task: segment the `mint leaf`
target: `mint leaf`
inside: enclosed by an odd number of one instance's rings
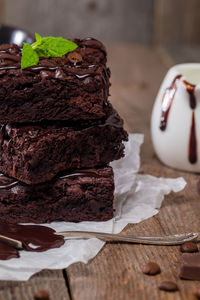
[[[36,40],[37,41],[30,46],[34,49],[38,47],[42,42],[42,38],[39,34],[35,33]]]
[[[70,52],[74,51],[78,46],[78,45],[71,41],[64,39],[61,37],[50,37],[52,36],[42,38],[39,34],[35,33],[36,41],[36,42],[31,45],[24,43],[24,45],[22,51],[21,68],[24,69],[31,66],[36,65],[37,65],[39,61],[39,57],[49,58],[50,57],[61,57],[67,53]]]
[[[42,41],[42,37],[37,33],[35,33],[36,40],[40,45]]]
[[[37,53],[32,49],[31,45],[30,45],[26,43],[24,43],[23,46],[22,53],[21,64],[21,68],[24,69],[34,65],[37,65],[39,61],[39,57]]]
[[[78,46],[74,42],[64,39],[61,37],[56,37],[58,38],[52,37],[44,37],[43,39],[42,37],[42,42],[36,49],[37,52],[39,56],[42,56],[47,58],[50,57],[61,57],[67,53],[72,51],[76,49]]]

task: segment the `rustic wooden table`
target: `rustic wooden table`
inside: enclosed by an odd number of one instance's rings
[[[45,270],[35,275],[27,282],[0,281],[0,299],[30,300],[34,298],[34,293],[42,289],[49,290],[50,299],[66,300],[70,299],[77,300],[115,300],[170,299],[185,300],[194,299],[193,292],[200,283],[182,280],[178,279],[177,266],[181,255],[179,247],[147,246],[115,243],[117,244],[107,244],[97,256],[86,265],[82,263],[77,263],[64,270],[49,271]],[[192,48],[172,49],[165,50],[145,46],[119,45],[108,46],[109,56],[109,62],[112,72],[111,100],[124,119],[128,132],[145,133],[145,141],[142,147],[140,172],[165,177],[174,177],[183,176],[187,182],[187,186],[183,192],[167,196],[159,213],[155,216],[138,224],[127,226],[123,233],[139,235],[161,235],[193,231],[198,232],[200,225],[200,197],[197,190],[198,175],[176,171],[163,166],[156,157],[153,151],[150,136],[149,126],[152,106],[159,86],[168,68],[173,64],[186,61],[196,61],[200,58],[199,49]],[[162,270],[161,274],[155,277],[145,276],[141,271],[142,266],[149,260],[156,261],[160,264]],[[168,293],[158,290],[157,285],[162,280],[172,280],[178,283],[180,291],[173,293]]]

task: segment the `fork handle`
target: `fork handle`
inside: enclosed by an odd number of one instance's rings
[[[81,238],[85,239],[94,238],[98,238],[105,241],[110,242],[121,242],[136,243],[141,244],[162,245],[175,245],[182,244],[188,241],[194,240],[199,235],[196,233],[190,233],[180,234],[165,236],[149,236],[151,237],[143,236],[138,236],[138,237],[130,235],[126,236],[122,235],[106,233],[95,232],[77,231],[65,231],[63,232],[59,232],[55,234],[60,235],[66,237]]]

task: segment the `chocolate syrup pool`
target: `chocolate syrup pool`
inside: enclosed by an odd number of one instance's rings
[[[188,144],[188,159],[191,164],[192,164],[196,163],[198,158],[197,155],[197,149],[196,128],[196,124],[194,111],[196,107],[196,98],[194,93],[195,89],[196,86],[184,80],[183,79],[183,84],[184,84],[189,97],[189,105],[192,111],[191,118],[190,134]],[[161,110],[160,127],[159,125],[160,130],[165,131],[167,126],[167,123],[171,107],[172,107],[174,99],[177,89],[177,87],[182,77],[182,75],[177,75],[174,79],[171,84],[165,91],[162,100]]]
[[[24,225],[0,222],[0,234],[15,239],[22,241],[23,249],[26,251],[42,252],[53,248],[57,248],[61,247],[64,243],[64,237],[55,234],[55,230],[45,226],[37,225]],[[12,258],[19,258],[19,252],[15,248],[4,243],[0,241],[0,260],[6,260]]]

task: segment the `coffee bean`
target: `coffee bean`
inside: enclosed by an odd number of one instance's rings
[[[198,180],[197,185],[197,191],[200,196],[200,180]]]
[[[197,299],[200,299],[200,288],[198,288],[194,291],[194,295],[195,295]]]
[[[49,294],[48,291],[44,290],[41,290],[37,292],[34,296],[34,300],[50,300]]]
[[[180,248],[181,252],[185,253],[189,253],[198,252],[198,248],[196,243],[190,242],[185,242],[187,243],[182,244]]]
[[[142,270],[144,274],[149,275],[155,275],[160,273],[161,272],[160,268],[158,264],[154,262],[148,262],[143,268],[143,270]]]
[[[82,61],[82,57],[79,53],[75,52],[70,52],[67,56],[67,57],[71,63],[77,63]]]
[[[177,291],[179,289],[176,283],[169,281],[164,281],[162,282],[158,285],[158,287],[159,289],[165,291],[174,292],[172,291]]]

